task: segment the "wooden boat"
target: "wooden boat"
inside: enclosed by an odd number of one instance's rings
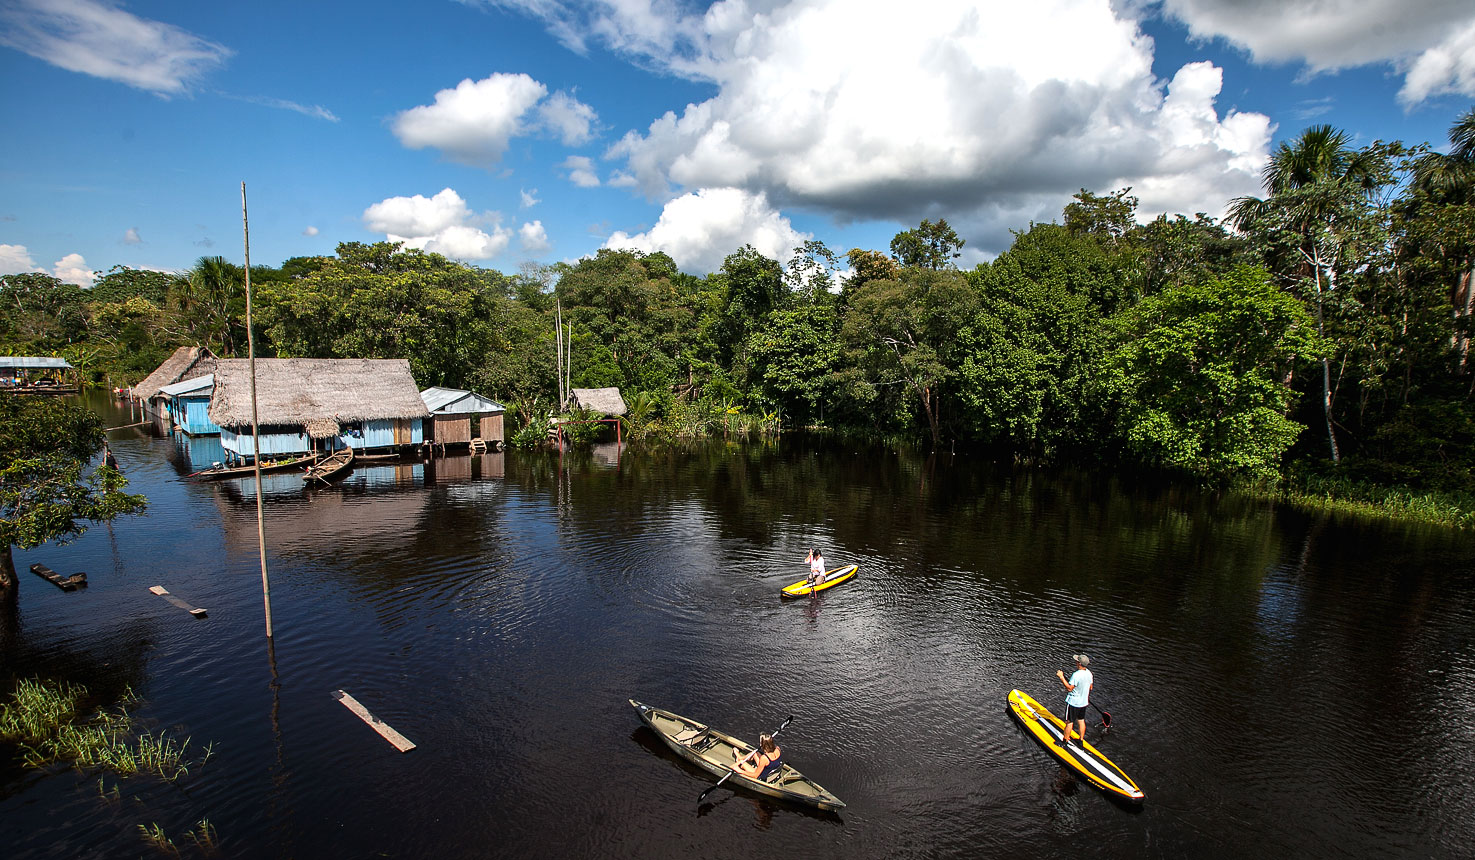
[[[1073,739],[1069,745],[1060,745],[1066,723],[1027,694],[1016,689],[1011,691],[1008,697],[1010,712],[1020,723],[1048,752],[1076,774],[1112,796],[1133,804],[1141,804],[1146,796],[1124,771],[1089,743],[1081,739]]]
[[[252,476],[256,472],[253,465],[230,467],[216,464],[210,468],[187,474],[185,478],[200,480],[211,480]],[[264,474],[305,468],[312,464],[315,458],[312,454],[290,459],[264,462],[260,470]]]
[[[735,750],[739,759],[753,750],[752,745],[693,720],[631,699],[630,703],[637,711],[641,720],[653,729],[670,748],[685,759],[719,777],[731,774],[726,784],[740,786],[762,795],[803,804],[823,810],[839,810],[846,804],[785,762],[779,772],[766,781],[750,778],[732,770]]]
[[[785,587],[781,591],[782,597],[791,598],[805,596],[831,588],[853,578],[858,570],[858,565],[853,564],[827,571],[825,580],[817,586],[809,586],[807,578]]]
[[[350,470],[355,456],[353,448],[349,447],[334,452],[328,457],[313,464],[308,467],[304,477],[305,482],[310,486],[315,479],[326,483],[344,476]]]

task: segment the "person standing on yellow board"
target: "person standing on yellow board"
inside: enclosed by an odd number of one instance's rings
[[[807,578],[808,584],[812,589],[825,581],[825,561],[818,549],[811,548],[805,560],[808,564],[810,572]]]
[[[1084,744],[1086,714],[1089,703],[1089,694],[1093,684],[1093,676],[1089,669],[1090,659],[1086,654],[1075,654],[1072,658],[1076,664],[1076,670],[1067,681],[1062,670],[1057,670],[1057,677],[1068,692],[1066,700],[1067,706],[1065,730],[1059,743],[1066,744],[1071,738],[1072,726],[1077,726],[1077,738]]]

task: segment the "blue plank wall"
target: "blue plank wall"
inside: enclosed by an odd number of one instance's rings
[[[208,391],[202,395],[182,395],[172,398],[171,413],[177,427],[187,434],[194,436],[219,434],[222,429],[208,419],[208,409],[210,401],[210,395]]]
[[[398,444],[415,445],[424,442],[423,423],[421,419],[411,419],[409,441],[395,442],[393,420],[371,421],[346,425],[342,434],[332,440],[332,448],[352,447],[358,450],[392,448]],[[261,428],[261,449],[264,457],[271,458],[289,454],[307,453],[314,448],[304,429],[293,427]],[[230,428],[221,428],[221,447],[238,457],[244,458],[254,455],[251,435],[248,428],[240,428],[243,432],[238,433]]]

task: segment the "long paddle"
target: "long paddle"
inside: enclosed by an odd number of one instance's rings
[[[725,782],[736,771],[735,767],[722,777],[718,782],[704,790],[697,798],[697,803],[700,805],[707,795]],[[794,717],[790,714],[781,724],[779,728],[769,735],[776,738],[780,732],[791,722]],[[740,761],[747,761],[757,754],[758,750],[755,748],[750,754]]]

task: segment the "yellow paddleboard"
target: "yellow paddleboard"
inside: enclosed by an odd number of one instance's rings
[[[1025,729],[1052,755],[1081,777],[1106,792],[1134,804],[1141,804],[1146,796],[1121,769],[1089,743],[1074,737],[1069,745],[1061,745],[1065,723],[1033,698],[1017,689],[1010,692],[1008,702],[1011,712]]]
[[[780,591],[783,597],[799,597],[804,596],[833,587],[847,581],[855,576],[859,565],[852,564],[844,567],[834,569],[827,572],[825,580],[819,585],[811,587],[806,579],[785,587]]]

